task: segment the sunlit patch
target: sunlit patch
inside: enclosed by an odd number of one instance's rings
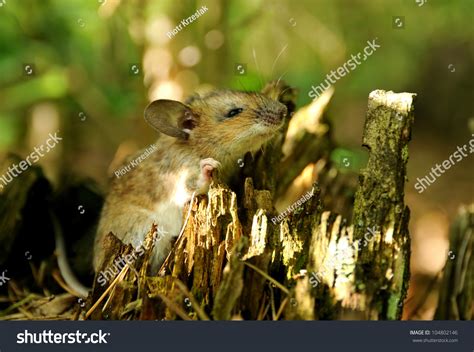
[[[179,61],[185,66],[190,67],[194,66],[200,62],[201,58],[201,53],[198,47],[194,46],[187,46],[180,51],[178,57]]]
[[[387,231],[386,232],[384,238],[384,242],[388,244],[391,244],[393,242],[393,238],[394,228],[392,223],[391,225]]]
[[[171,68],[173,60],[172,55],[170,51],[166,49],[154,47],[151,47],[145,50],[143,61],[145,83],[151,82],[155,79],[165,79],[169,76],[169,72]],[[160,64],[156,65],[158,61]]]
[[[182,100],[183,94],[182,88],[175,82],[170,80],[168,81],[164,81],[154,84],[150,89],[149,100],[152,101],[159,99]]]
[[[165,33],[172,27],[172,23],[168,17],[164,16],[160,16],[160,17],[152,19],[147,25],[145,29],[145,36],[148,41],[152,44],[163,44],[167,43],[170,39]]]
[[[211,30],[206,34],[204,39],[205,41],[205,45],[210,49],[215,50],[219,48],[223,45],[224,41],[224,36],[222,32],[218,30]]]

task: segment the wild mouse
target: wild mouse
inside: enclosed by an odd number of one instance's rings
[[[257,151],[263,144],[273,137],[282,126],[287,112],[286,106],[259,93],[224,90],[216,90],[202,96],[194,95],[183,103],[171,100],[155,100],[145,108],[145,120],[156,130],[162,134],[154,146],[147,151],[142,150],[126,160],[124,165],[128,171],[117,175],[113,180],[102,211],[94,246],[94,267],[97,272],[104,258],[103,238],[110,232],[127,244],[132,244],[135,248],[143,240],[153,223],[157,224],[160,234],[159,240],[155,242],[154,252],[151,262],[151,271],[156,273],[170,251],[173,239],[179,235],[183,222],[183,208],[193,195],[207,192],[214,170],[218,169],[221,176],[225,179],[237,165],[237,160],[247,152]]]

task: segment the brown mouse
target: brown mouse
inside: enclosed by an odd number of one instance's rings
[[[151,265],[151,271],[156,273],[171,249],[173,239],[178,236],[183,225],[183,208],[193,195],[206,193],[211,180],[213,170],[217,169],[224,180],[237,165],[237,160],[247,152],[257,151],[266,142],[273,137],[282,126],[287,112],[286,106],[259,93],[224,90],[216,90],[202,96],[194,95],[184,103],[170,100],[157,100],[149,104],[145,111],[145,120],[156,130],[162,133],[155,146],[147,151],[142,150],[126,160],[124,165],[126,172],[119,173],[113,180],[102,211],[94,247],[94,267],[96,271],[100,268],[104,255],[103,238],[110,232],[127,244],[132,244],[135,248],[139,247],[153,223],[157,224],[160,235],[155,244]]]

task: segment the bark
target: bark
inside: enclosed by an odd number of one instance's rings
[[[356,286],[363,285],[362,296],[370,318],[396,319],[400,317],[402,302],[406,295],[409,276],[410,239],[408,234],[409,210],[404,204],[404,188],[406,176],[406,165],[408,161],[408,143],[411,138],[411,128],[414,120],[413,109],[414,94],[405,93],[397,94],[391,92],[375,91],[370,94],[367,118],[364,132],[363,145],[369,149],[369,158],[367,166],[361,175],[360,186],[356,195],[353,220],[355,240],[363,239],[369,229],[376,229],[377,236],[361,250],[356,269]]]

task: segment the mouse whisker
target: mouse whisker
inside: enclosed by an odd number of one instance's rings
[[[274,76],[273,75],[273,71],[275,67],[277,62],[278,62],[278,60],[283,53],[286,49],[288,46],[288,44],[286,44],[282,49],[278,55],[277,56],[272,66],[270,77]]]
[[[278,79],[275,84],[275,87],[277,87],[280,81],[283,77],[288,71],[285,71]]]
[[[248,91],[246,87],[244,85],[240,79],[238,79],[238,80],[244,91]]]
[[[253,56],[257,70],[257,71],[259,74],[259,78],[261,86],[259,90],[261,90],[263,87],[264,86],[262,77],[262,73],[259,67],[257,60],[255,48],[252,48]]]
[[[285,88],[282,92],[279,93],[277,100],[279,101],[281,97],[282,97],[285,92],[291,89],[291,87],[289,87]]]

